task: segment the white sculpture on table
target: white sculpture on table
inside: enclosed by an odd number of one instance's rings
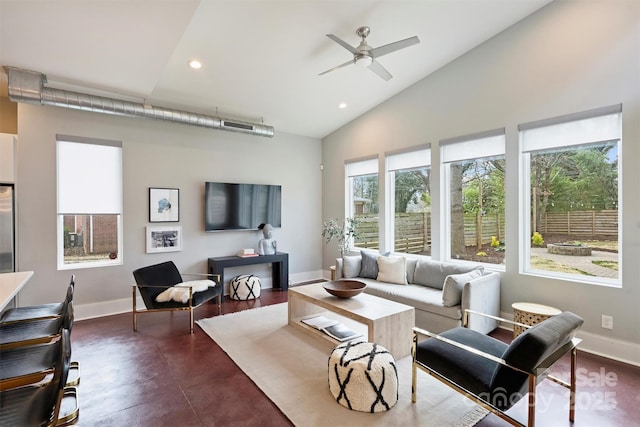
[[[269,224],[260,224],[258,229],[262,230],[264,238],[259,241],[258,248],[258,255],[272,255],[276,254],[277,250],[277,243],[272,237],[272,233],[273,227]]]

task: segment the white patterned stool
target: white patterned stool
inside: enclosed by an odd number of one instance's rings
[[[339,345],[333,350],[329,358],[328,367],[329,387],[332,394],[338,403],[352,410],[375,413],[388,410],[396,404],[398,399],[398,379],[396,363],[393,357],[387,349],[374,343],[350,341]]]
[[[230,282],[230,298],[236,300],[244,300],[255,299],[260,296],[261,286],[260,280],[257,276],[247,274],[243,275],[239,275],[233,278]]]

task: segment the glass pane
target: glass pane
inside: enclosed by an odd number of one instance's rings
[[[118,227],[119,215],[112,214],[104,215],[63,215],[63,225],[64,265],[96,263],[102,264],[106,263],[119,262],[119,256]]]
[[[595,144],[532,152],[530,158],[531,184],[531,240],[530,267],[537,270],[617,279],[619,258],[618,223],[618,142],[608,142]]]
[[[352,177],[352,188],[351,188],[353,204],[351,210],[353,217],[357,219],[356,232],[357,237],[354,240],[354,246],[362,248],[379,249],[379,228],[378,224],[379,216],[379,210],[378,197],[379,193],[378,174],[374,174]]]
[[[450,230],[451,259],[456,259],[495,264],[503,264],[505,252],[505,189],[504,184],[505,160],[503,155],[494,157],[454,162],[449,164],[450,182],[450,217],[451,221]]]
[[[394,172],[395,201],[394,224],[394,252],[427,255],[431,255],[431,236],[430,232],[431,214],[430,177],[431,168],[426,166],[418,168],[399,170]]]

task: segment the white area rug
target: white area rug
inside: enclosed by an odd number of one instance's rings
[[[196,322],[236,363],[296,426],[439,426],[472,426],[484,417],[488,412],[419,370],[418,385],[418,403],[411,404],[411,357],[397,361],[399,381],[399,402],[389,411],[374,414],[352,411],[338,404],[329,391],[328,380],[328,359],[333,346],[322,339],[310,337],[287,325],[287,303],[279,304],[201,320]]]

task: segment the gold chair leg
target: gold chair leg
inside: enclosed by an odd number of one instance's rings
[[[535,427],[535,415],[536,393],[536,377],[532,375],[529,375],[529,383],[528,404],[529,402],[528,409],[528,422],[527,427]]]
[[[412,403],[416,403],[416,393],[417,381],[416,377],[417,375],[417,365],[415,360],[417,348],[417,337],[415,333],[414,334],[412,344],[412,372],[411,395],[411,399]]]
[[[569,416],[569,420],[573,423],[575,416],[576,380],[577,353],[577,348],[573,348],[571,352],[571,358],[570,367],[571,371],[570,378],[570,395]]]
[[[193,307],[191,307],[189,308],[190,322],[190,333],[193,334],[194,332],[194,318]]]
[[[132,314],[133,332],[137,331],[136,305],[136,291],[135,287],[132,287],[132,296],[133,302],[132,306],[133,306]]]

